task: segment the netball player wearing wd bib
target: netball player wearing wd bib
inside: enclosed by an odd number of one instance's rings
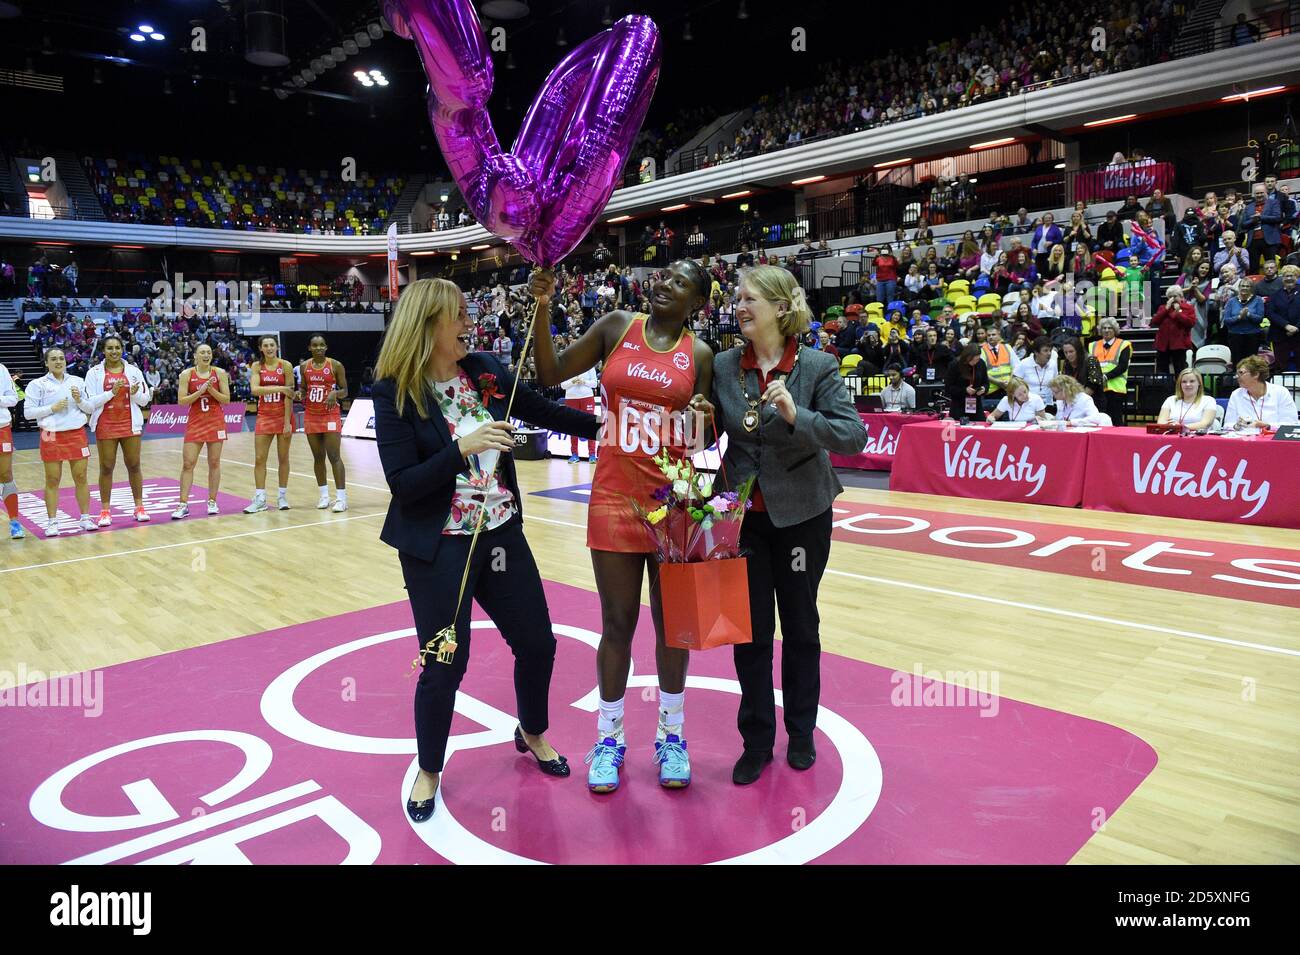
[[[37,422],[41,430],[40,449],[45,474],[44,493],[48,516],[46,537],[58,536],[58,497],[63,461],[68,461],[74,483],[79,515],[78,524],[81,530],[92,531],[97,528],[89,513],[89,492],[86,473],[90,454],[85,427],[93,408],[87,396],[85,382],[76,376],[66,374],[66,358],[62,349],[52,347],[44,354],[48,374],[32,382],[26,393],[24,409],[26,416]]]
[[[98,527],[111,526],[110,506],[113,480],[119,445],[122,450],[134,503],[134,519],[146,523],[150,518],[143,505],[142,473],[140,466],[141,437],[144,423],[142,408],[150,402],[152,393],[140,369],[123,361],[123,342],[114,334],[102,339],[104,361],[90,369],[86,379],[87,389],[95,409],[89,425],[95,435],[99,461],[100,512]]]
[[[11,408],[15,407],[18,401],[18,393],[12,377],[3,363],[0,363],[0,496],[3,500],[8,516],[11,539],[21,539],[26,536],[18,519],[17,488],[13,480],[12,463],[13,458],[12,417]]]
[[[196,348],[194,354],[195,365],[181,373],[178,387],[179,403],[189,409],[183,448],[183,460],[180,481],[180,503],[171,516],[176,521],[189,515],[188,499],[200,450],[206,444],[208,464],[208,490],[207,513],[212,516],[219,513],[216,497],[220,481],[220,458],[226,435],[223,406],[230,401],[231,393],[227,371],[211,366],[212,348],[204,342]]]
[[[257,418],[255,432],[254,499],[243,513],[257,513],[267,510],[265,486],[268,454],[272,440],[276,440],[278,463],[278,510],[288,510],[287,486],[290,470],[289,452],[293,433],[292,412],[292,365],[278,356],[278,339],[273,335],[263,335],[258,342],[261,357],[248,369],[251,392],[258,400]]]
[[[704,432],[687,406],[693,394],[708,393],[712,383],[713,351],[688,330],[688,321],[706,302],[711,281],[703,268],[689,259],[677,262],[652,286],[650,315],[613,311],[600,319],[576,342],[556,357],[546,320],[536,330],[536,366],[540,382],[550,386],[574,377],[604,360],[601,387],[604,418],[600,441],[600,462],[594,473],[588,513],[588,538],[602,610],[602,635],[597,655],[600,694],[597,742],[589,754],[588,788],[597,793],[617,790],[626,748],[623,727],[624,698],[631,659],[631,641],[639,614],[643,571],[648,572],[659,684],[659,722],[654,755],[661,785],[677,789],[690,783],[690,767],[683,730],[685,681],[689,651],[665,647],[656,561],[643,527],[631,509],[630,498],[648,505],[664,478],[651,459],[663,449],[680,458],[688,453],[685,442]],[[530,287],[546,316],[556,280],[550,272],[535,272]]]
[[[347,511],[345,467],[341,459],[341,434],[342,426],[339,401],[347,396],[346,376],[342,363],[326,356],[327,345],[323,335],[316,334],[308,342],[313,357],[300,363],[301,382],[305,411],[305,432],[313,456],[315,476],[319,487],[318,510],[330,507],[325,465],[327,455],[333,471],[337,493],[332,512]]]

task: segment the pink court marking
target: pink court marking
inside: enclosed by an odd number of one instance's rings
[[[408,603],[399,602],[112,667],[102,675],[102,716],[84,715],[90,683],[65,679],[58,697],[52,681],[0,692],[0,862],[250,861],[264,863],[539,861],[557,863],[701,863],[735,859],[840,863],[1066,863],[1091,836],[1096,819],[1111,816],[1157,764],[1153,748],[1118,727],[996,696],[955,700],[953,686],[824,653],[817,764],[803,774],[784,765],[785,733],[779,731],[777,759],[758,783],[740,789],[729,781],[739,750],[732,655],[724,650],[692,655],[686,725],[695,778],[689,790],[662,791],[651,760],[655,710],[652,630],[643,611],[634,648],[634,674],[627,698],[628,756],[620,791],[604,797],[587,792],[582,758],[594,740],[594,640],[599,628],[599,599],[589,591],[548,582],[546,588],[558,642],[548,738],[574,767],[571,779],[547,778],[513,748],[512,656],[494,629],[475,629],[439,806],[431,821],[415,828],[402,811],[413,765],[412,680],[405,677],[417,648]],[[164,737],[141,749],[132,741]]]
[[[143,503],[154,524],[168,520],[179,503],[179,481],[172,478],[146,478],[143,482]],[[149,526],[134,519],[134,501],[128,481],[113,484],[109,510],[114,522],[105,528],[99,528],[93,533]],[[19,520],[32,537],[43,539],[47,513],[43,493],[39,490],[19,493]],[[57,515],[61,532],[82,534],[77,528],[78,508],[74,489],[68,482],[60,488]],[[190,489],[190,514],[186,521],[208,517],[206,510],[207,488],[196,482]],[[237,513],[250,503],[249,499],[218,490],[217,501],[222,515]],[[89,515],[97,520],[102,509],[99,488],[91,474]]]

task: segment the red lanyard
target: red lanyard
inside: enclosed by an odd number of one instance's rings
[[[1260,421],[1261,416],[1267,396],[1267,390],[1258,402],[1247,392],[1247,398],[1252,408],[1254,420],[1257,425]]]

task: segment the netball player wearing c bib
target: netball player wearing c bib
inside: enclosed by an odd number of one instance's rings
[[[703,433],[687,406],[692,396],[711,387],[713,351],[688,330],[689,318],[704,305],[711,286],[707,272],[688,258],[672,265],[652,287],[650,315],[616,311],[603,316],[575,343],[556,357],[547,321],[536,329],[536,366],[541,384],[556,385],[604,361],[601,388],[604,419],[600,440],[600,460],[593,477],[588,514],[588,539],[602,610],[602,634],[597,655],[600,694],[597,742],[589,755],[588,787],[596,793],[616,790],[626,750],[623,727],[624,698],[631,659],[631,640],[638,620],[643,571],[649,575],[651,611],[657,638],[656,657],[659,685],[659,721],[654,758],[662,786],[680,789],[691,781],[684,731],[684,690],[689,651],[665,647],[656,560],[643,526],[631,510],[630,499],[650,504],[652,492],[666,482],[652,458],[665,448],[675,457],[687,456],[686,442]],[[529,286],[545,316],[554,287],[554,275],[538,271]]]
[[[179,505],[170,517],[177,520],[187,517],[189,512],[188,499],[200,450],[206,445],[208,464],[208,490],[207,513],[212,516],[219,513],[216,497],[220,481],[220,461],[223,443],[227,440],[223,406],[230,401],[231,391],[227,371],[211,366],[212,348],[204,342],[196,348],[194,354],[195,365],[181,372],[178,389],[179,403],[190,409],[184,440]]]
[[[67,461],[73,479],[79,515],[78,525],[81,530],[92,531],[97,528],[89,513],[89,492],[86,473],[90,454],[85,427],[93,408],[88,398],[85,382],[80,378],[66,373],[66,358],[62,348],[50,348],[45,352],[46,375],[32,382],[26,393],[24,409],[26,415],[40,426],[40,456],[44,466],[44,494],[47,511],[46,537],[59,536],[57,513],[63,461]]]
[[[263,335],[257,344],[262,357],[253,363],[249,370],[250,391],[258,400],[257,419],[255,429],[254,499],[243,512],[249,514],[267,511],[265,484],[268,454],[273,439],[277,443],[278,472],[278,510],[288,510],[287,485],[290,472],[289,452],[293,431],[292,410],[294,389],[292,381],[292,365],[278,356],[278,341],[275,335]]]
[[[12,463],[13,458],[12,413],[10,409],[16,406],[18,401],[18,393],[12,377],[3,363],[0,363],[0,497],[3,501],[8,515],[11,539],[21,539],[26,536],[18,518],[17,487],[13,480]]]
[[[332,510],[339,513],[347,510],[345,467],[341,458],[341,435],[342,425],[339,402],[347,396],[346,376],[342,363],[326,356],[327,345],[323,335],[316,334],[308,342],[313,357],[300,363],[301,385],[305,411],[304,428],[313,457],[315,475],[319,489],[318,510],[330,507],[325,462],[327,455],[332,468],[337,494]]]
[[[100,513],[97,526],[106,527],[112,523],[110,508],[113,480],[119,445],[122,450],[134,503],[134,519],[140,523],[151,520],[143,505],[142,471],[140,465],[141,438],[144,422],[142,409],[151,400],[151,391],[140,369],[123,361],[123,341],[114,334],[102,339],[104,361],[90,369],[86,381],[91,403],[95,409],[89,426],[95,435],[99,462]]]

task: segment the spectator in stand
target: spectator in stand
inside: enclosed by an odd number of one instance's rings
[[[876,294],[876,301],[886,304],[895,300],[897,291],[898,280],[899,261],[892,253],[890,244],[886,242],[872,261],[872,267],[875,274]]]
[[[860,368],[864,374],[877,374],[885,367],[884,350],[878,327],[872,324],[867,326],[866,330],[854,351],[862,357]],[[841,350],[841,354],[847,354]]]
[[[1295,370],[1300,371],[1300,287],[1296,284],[1300,276],[1300,266],[1288,265],[1281,270],[1281,289],[1268,297],[1264,311],[1270,323],[1268,333],[1274,356],[1274,368],[1280,372],[1287,372],[1294,364]]]
[[[847,354],[855,350],[865,330],[861,320],[861,316],[864,310],[861,304],[851,304],[845,309],[843,326],[836,337],[835,344],[840,354]]]
[[[957,276],[973,283],[981,273],[982,256],[981,247],[973,232],[968,230],[963,235],[961,242],[957,264]]]
[[[1166,236],[1168,231],[1172,229],[1175,224],[1175,217],[1173,205],[1163,194],[1161,190],[1155,189],[1144,210],[1150,218],[1156,234],[1160,241],[1167,243]]]
[[[1288,389],[1280,384],[1268,382],[1269,364],[1259,355],[1250,355],[1237,362],[1236,375],[1239,387],[1232,392],[1225,415],[1224,425],[1235,430],[1256,427],[1275,428],[1280,425],[1300,423],[1294,398]]]
[[[1264,261],[1261,278],[1254,283],[1255,293],[1267,299],[1282,289],[1283,283],[1278,264],[1275,258],[1270,258]]]
[[[831,338],[830,334],[823,328],[819,328],[816,333],[816,348],[830,355],[839,361],[841,357]]]
[[[1052,404],[1050,383],[1059,373],[1057,356],[1050,339],[1045,336],[1040,335],[1033,339],[1030,354],[1016,364],[1013,376],[1028,384],[1031,390],[1047,405]]]
[[[890,327],[888,335],[888,341],[884,344],[882,359],[885,367],[891,364],[897,364],[901,367],[910,367],[910,345],[900,336],[899,330],[895,327]]]
[[[921,273],[919,266],[914,262],[909,267],[903,282],[906,294],[905,300],[929,299],[923,292],[927,287],[926,278]]]
[[[1143,211],[1137,200],[1136,195],[1129,195],[1122,206],[1117,211],[1118,219],[1122,222],[1136,219],[1139,212]]]
[[[921,217],[918,223],[918,227],[914,232],[910,244],[911,247],[923,246],[932,246],[934,243],[934,235],[933,231],[930,227],[930,221],[925,217]]]
[[[1284,218],[1283,195],[1277,192],[1269,194],[1264,183],[1253,184],[1251,200],[1247,202],[1234,222],[1234,229],[1246,248],[1248,265],[1245,272],[1249,273],[1255,266],[1275,257],[1282,241],[1281,224]]]
[[[1038,274],[1042,275],[1045,269],[1048,258],[1052,251],[1053,247],[1062,243],[1064,236],[1059,226],[1055,225],[1054,215],[1049,212],[1044,214],[1039,225],[1034,229],[1031,248],[1034,255]]]
[[[1017,212],[1016,216],[1005,233],[1009,235],[1022,235],[1034,232],[1036,224],[1036,220],[1030,219],[1027,208],[1021,207]]]
[[[1193,303],[1186,300],[1182,287],[1175,285],[1166,289],[1166,300],[1157,310],[1152,318],[1152,325],[1158,329],[1155,339],[1156,359],[1155,365],[1157,374],[1178,374],[1188,365],[1187,350],[1192,348],[1191,332],[1197,321],[1196,311]]]
[[[903,379],[902,368],[898,363],[892,363],[886,367],[885,371],[889,381],[880,393],[885,412],[896,412],[906,410],[916,410],[916,396],[915,389]]]
[[[960,173],[956,182],[952,188],[952,210],[955,215],[959,216],[961,220],[968,220],[972,217],[976,200],[976,193],[975,184],[970,181],[968,173]]]
[[[688,236],[686,242],[687,250],[687,254],[696,257],[704,255],[708,248],[708,240],[706,235],[702,232],[700,224],[697,222],[693,227],[692,231]]]
[[[1105,221],[1098,227],[1097,236],[1097,251],[1112,258],[1126,245],[1123,227],[1115,210],[1111,210],[1106,213]]]
[[[1229,33],[1229,43],[1235,47],[1249,45],[1260,41],[1260,31],[1255,24],[1248,22],[1247,13],[1239,13],[1234,24]]]
[[[741,243],[740,250],[735,263],[737,269],[744,268],[753,267],[754,263],[754,257],[751,251],[748,243]]]
[[[491,350],[495,357],[510,371],[513,367],[512,357],[514,344],[505,327],[500,327],[498,337],[491,342]]]
[[[1238,280],[1235,287],[1236,295],[1225,302],[1222,313],[1222,325],[1226,333],[1234,365],[1239,364],[1242,359],[1256,354],[1264,338],[1261,327],[1264,317],[1264,300],[1255,295],[1253,285],[1247,277]]]
[[[1102,337],[1093,344],[1092,355],[1097,359],[1105,379],[1105,392],[1100,397],[1103,401],[1103,409],[1115,425],[1122,426],[1124,421],[1124,408],[1127,397],[1127,379],[1132,353],[1132,344],[1120,338],[1118,324],[1113,318],[1105,317],[1100,320],[1097,326]]]
[[[1177,287],[1184,288],[1184,297],[1192,303],[1196,313],[1196,322],[1190,334],[1194,348],[1198,349],[1206,344],[1209,338],[1210,321],[1209,308],[1213,293],[1212,267],[1209,260],[1203,256],[1197,262],[1195,275],[1182,274],[1177,281]]]
[[[968,419],[980,415],[982,399],[988,390],[988,375],[978,346],[973,343],[965,346],[949,368],[945,381],[945,394],[949,403],[949,416],[955,419]]]
[[[1205,395],[1202,377],[1195,369],[1188,368],[1179,372],[1176,380],[1174,393],[1163,403],[1158,420],[1158,424],[1174,424],[1193,431],[1204,431],[1211,427],[1217,418],[1218,406],[1214,399]]]
[[[1221,236],[1222,249],[1213,257],[1213,272],[1220,277],[1221,282],[1225,281],[1223,271],[1225,265],[1232,265],[1236,275],[1244,277],[1249,274],[1249,256],[1247,252],[1236,244],[1237,236],[1235,232],[1230,229],[1225,229]]]

